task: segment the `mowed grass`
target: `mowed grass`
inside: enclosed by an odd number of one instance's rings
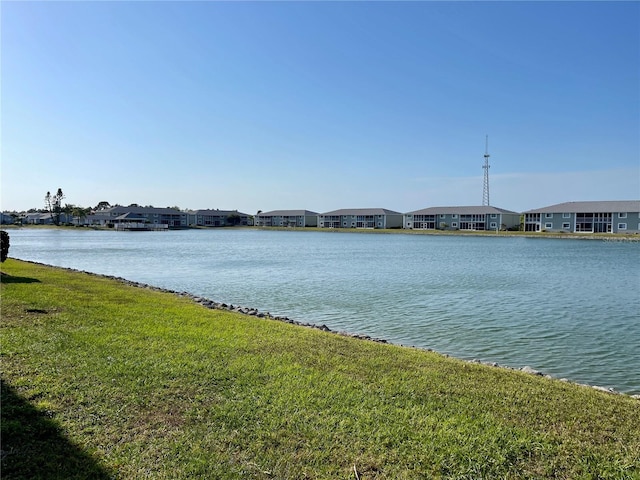
[[[2,408],[2,479],[144,478],[163,479],[338,479],[507,478],[640,478],[640,401],[631,398],[512,371],[459,361],[430,352],[364,341],[279,322],[208,309],[176,295],[128,286],[114,280],[9,259],[2,266],[1,328]]]

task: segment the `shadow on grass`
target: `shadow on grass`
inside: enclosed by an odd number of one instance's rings
[[[5,273],[0,274],[0,283],[7,283],[5,284],[14,283],[40,283],[40,280],[34,278],[13,276]]]
[[[13,388],[1,380],[1,388],[1,471],[3,480],[18,479],[86,479],[107,480],[115,477],[86,453],[67,439],[57,424],[47,417],[47,413],[37,409],[17,394]]]

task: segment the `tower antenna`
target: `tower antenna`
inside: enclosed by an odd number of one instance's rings
[[[489,160],[490,156],[488,152],[488,135],[486,135],[486,141],[484,159],[484,163],[483,167],[484,171],[483,196],[482,205],[490,206],[489,183],[489,167],[490,169]]]

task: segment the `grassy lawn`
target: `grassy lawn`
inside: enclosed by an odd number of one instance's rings
[[[266,319],[208,309],[176,295],[128,286],[113,280],[9,259],[4,264],[1,291],[2,479],[194,479],[412,479],[435,478],[640,478],[640,402],[631,398],[512,371],[459,361],[430,352],[364,341]]]

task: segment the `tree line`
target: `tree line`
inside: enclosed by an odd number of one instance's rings
[[[23,213],[49,213],[55,225],[59,226],[62,222],[63,213],[68,220],[71,216],[79,222],[93,212],[107,209],[116,206],[107,201],[100,201],[95,207],[84,207],[67,203],[63,205],[63,201],[66,197],[62,189],[58,188],[56,192],[52,195],[51,191],[47,191],[44,200],[44,208],[32,208]],[[19,212],[5,212],[10,214],[16,219],[20,217]],[[169,208],[179,211],[183,211],[180,207],[174,206]],[[130,207],[138,207],[138,204],[131,204]],[[146,205],[145,208],[155,208],[151,205]]]
[[[47,191],[44,197],[44,207],[40,208],[32,208],[22,212],[4,212],[5,214],[10,215],[17,219],[24,214],[39,213],[49,213],[55,225],[61,225],[63,213],[68,218],[72,217],[80,220],[84,218],[94,211],[110,208],[111,204],[107,201],[101,201],[94,207],[84,207],[67,203],[63,204],[63,201],[66,197],[62,189],[58,188],[56,192],[52,195],[51,191]]]
[[[65,197],[65,196],[61,188],[58,188],[55,194],[52,195],[50,191],[47,191],[44,198],[45,206],[45,212],[50,214],[55,225],[58,226],[61,224],[61,219],[63,212],[66,216],[66,218],[73,217],[81,220],[91,213],[93,209],[69,204],[62,205],[62,201]],[[108,208],[109,204],[108,202],[100,202],[97,207]]]

